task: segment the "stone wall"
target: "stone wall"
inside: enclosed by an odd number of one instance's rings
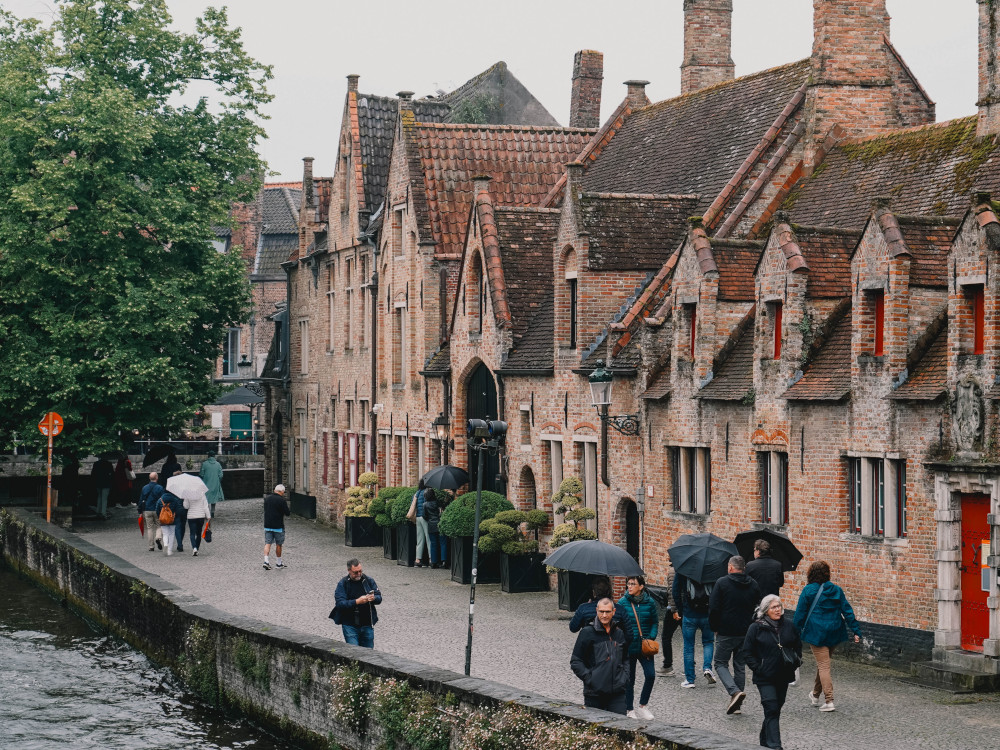
[[[242,713],[298,745],[314,748],[460,748],[492,746],[505,726],[516,726],[520,741],[533,736],[530,747],[598,746],[614,750],[644,736],[647,748],[748,750],[749,746],[719,735],[657,722],[640,731],[637,722],[421,664],[404,658],[293,631],[215,610],[179,588],[66,531],[49,525],[24,510],[0,510],[0,549],[4,563],[34,580],[76,611],[131,644],[157,662],[171,667],[204,702]]]

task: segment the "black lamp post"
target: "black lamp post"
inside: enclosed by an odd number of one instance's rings
[[[443,413],[439,413],[432,423],[437,438],[440,442],[443,454],[443,465],[448,464],[449,457],[448,454],[449,447],[453,447],[453,442],[449,437],[449,430],[450,424],[447,416]]]
[[[264,389],[262,384],[258,381],[252,379],[252,364],[246,354],[243,354],[237,365],[239,377],[245,387],[255,395],[260,397],[264,397]]]
[[[602,481],[606,486],[610,486],[608,471],[608,437],[607,428],[609,424],[621,434],[630,436],[639,435],[639,413],[610,416],[608,412],[612,399],[612,389],[613,375],[611,371],[605,368],[603,360],[598,360],[597,367],[589,377],[589,383],[591,390],[593,404],[597,410],[601,423],[601,451]]]

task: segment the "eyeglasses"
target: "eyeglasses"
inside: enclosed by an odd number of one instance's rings
[[[627,583],[627,587],[633,587],[640,586],[640,583],[636,581],[630,581],[628,582]]]
[[[783,605],[779,603],[776,603],[771,605],[767,608],[770,610],[779,610],[783,609]]]

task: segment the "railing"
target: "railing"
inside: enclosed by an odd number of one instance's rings
[[[264,455],[264,444],[259,434],[253,437],[222,439],[199,438],[187,439],[170,439],[166,440],[144,439],[135,440],[126,450],[133,455],[144,455],[152,444],[169,444],[175,447],[176,455],[202,455],[212,452],[222,455]]]

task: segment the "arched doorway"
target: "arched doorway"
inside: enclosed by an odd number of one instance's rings
[[[524,466],[520,473],[518,492],[518,502],[517,507],[522,510],[533,510],[538,508],[536,485],[534,475],[532,469],[528,466]]]
[[[631,500],[627,500],[625,506],[625,543],[626,550],[638,563],[640,554],[640,522],[639,515],[636,503]]]
[[[496,384],[491,371],[481,362],[469,376],[466,388],[466,419],[498,419],[498,414]],[[498,491],[499,484],[498,479],[501,456],[485,453],[483,457],[483,490]],[[478,456],[470,450],[469,463],[469,488],[473,491],[477,488],[478,474]]]

